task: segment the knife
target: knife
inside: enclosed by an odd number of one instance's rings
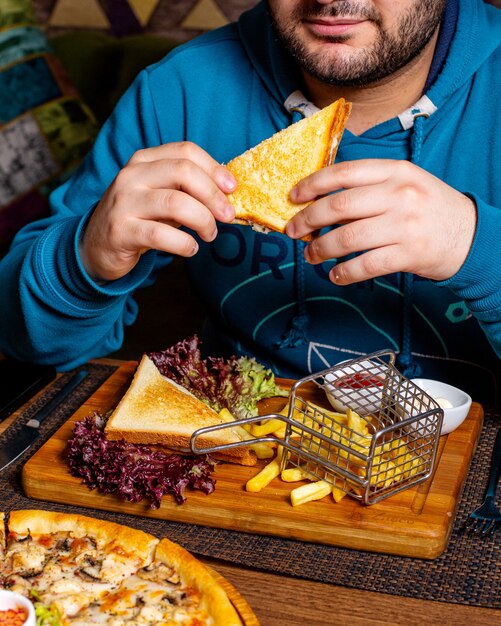
[[[40,435],[39,429],[40,425],[62,402],[72,391],[76,389],[89,374],[88,370],[83,369],[76,373],[74,377],[59,390],[50,401],[39,410],[11,439],[0,446],[0,473],[30,448]]]

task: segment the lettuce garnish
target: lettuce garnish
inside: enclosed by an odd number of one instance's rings
[[[149,356],[162,374],[180,384],[218,412],[225,407],[238,419],[258,415],[258,402],[263,399],[278,396],[287,396],[288,392],[277,385],[272,371],[261,364],[255,358],[244,356],[240,357],[232,356],[228,358],[216,357],[202,358],[200,350],[200,341],[196,335],[181,341],[166,350],[149,353]]]

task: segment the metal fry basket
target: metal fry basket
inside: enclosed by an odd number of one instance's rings
[[[207,448],[197,447],[197,439],[203,434],[234,426],[234,422],[198,429],[191,438],[191,450],[198,454],[215,452],[260,442],[275,442],[283,446],[281,469],[292,467],[300,468],[309,479],[326,481],[333,486],[334,498],[337,489],[366,504],[372,504],[429,478],[433,470],[444,412],[434,399],[400,373],[395,366],[395,354],[390,351],[380,351],[353,360],[347,361],[297,381],[290,391],[288,414],[269,414],[238,420],[241,425],[276,419],[284,423],[285,433],[284,437],[269,436]],[[333,408],[328,409],[307,399],[312,394],[307,391],[307,383],[312,383],[324,391]]]

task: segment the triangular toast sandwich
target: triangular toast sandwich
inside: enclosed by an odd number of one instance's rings
[[[189,449],[191,436],[194,431],[203,427],[223,423],[217,412],[202,402],[179,384],[163,376],[150,358],[144,355],[137,369],[131,384],[107,422],[105,429],[106,436],[112,440],[123,439],[127,442],[163,446],[174,451],[178,450],[185,451]],[[197,438],[197,445],[201,447],[220,445],[245,440],[248,436],[245,430],[237,424],[233,426]],[[255,465],[257,456],[247,447],[241,447],[228,450],[213,456],[244,465]]]
[[[298,204],[292,203],[289,198],[290,191],[300,180],[334,161],[351,105],[341,98],[330,105],[282,130],[230,161],[227,166],[238,182],[238,188],[227,196],[235,209],[235,223],[250,224],[257,230],[266,232],[270,230],[284,233],[286,225],[293,216],[309,203]]]

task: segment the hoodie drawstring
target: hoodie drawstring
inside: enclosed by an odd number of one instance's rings
[[[307,334],[309,318],[307,311],[304,249],[305,243],[299,240],[294,240],[294,267],[295,313],[291,319],[287,330],[275,345],[278,348],[298,347],[308,342]],[[411,347],[411,321],[413,308],[414,278],[413,274],[403,272],[401,276],[403,296],[403,309],[401,319],[401,331],[400,352],[397,358],[397,366],[403,375],[408,378],[418,377],[421,373],[421,367],[414,360]],[[410,161],[419,166],[424,139],[424,121],[433,111],[434,105],[430,102],[424,102],[429,111],[424,113],[422,108],[408,111],[414,120],[408,125],[411,129],[410,150]],[[299,92],[290,95],[290,105],[287,107],[292,114],[292,124],[303,118],[307,110],[308,100]]]
[[[304,249],[305,243],[299,240],[294,240],[294,280],[295,302],[296,311],[294,315],[291,319],[287,330],[275,345],[278,348],[289,348],[301,346],[308,342],[307,334],[309,319],[306,303],[306,290]],[[305,109],[304,106],[298,105],[290,109],[292,116],[292,124],[303,118]]]
[[[404,273],[401,277],[402,281],[403,301],[403,311],[401,319],[401,331],[400,352],[396,360],[396,364],[401,373],[408,378],[413,378],[421,375],[421,367],[414,360],[412,353],[411,346],[412,329],[411,321],[413,306],[414,284],[414,275],[410,273]],[[424,138],[424,122],[427,115],[422,113],[414,115],[414,122],[411,132],[411,141],[410,146],[411,150],[410,161],[419,166]]]

